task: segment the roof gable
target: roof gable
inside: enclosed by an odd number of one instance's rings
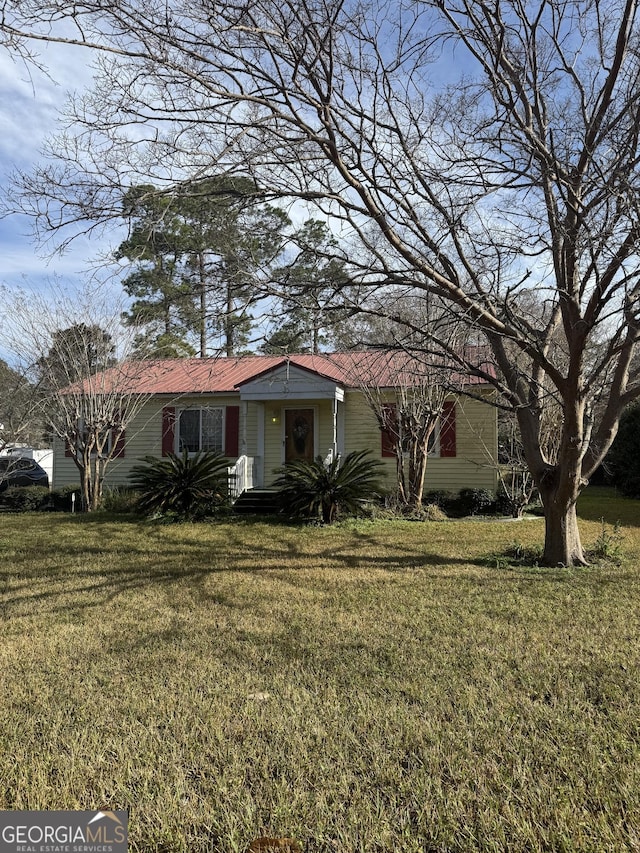
[[[289,360],[284,360],[279,364],[263,371],[252,378],[238,383],[241,400],[284,400],[308,399],[312,397],[318,399],[344,399],[344,388],[335,380],[323,375],[312,369]]]

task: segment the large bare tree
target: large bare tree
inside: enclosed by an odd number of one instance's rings
[[[219,171],[251,173],[265,197],[291,196],[315,204],[334,224],[364,287],[377,288],[408,282],[427,296],[435,293],[482,332],[490,344],[500,377],[492,380],[517,414],[526,461],[543,498],[546,520],[544,560],[551,565],[584,562],[576,516],[576,500],[615,436],[620,412],[640,391],[629,371],[638,337],[639,148],[640,62],[637,0],[493,0],[418,0],[397,3],[390,0],[260,0],[214,4],[207,0],[81,0],[69,5],[49,0],[4,0],[2,28],[10,48],[29,50],[38,39],[55,39],[57,23],[65,24],[63,37],[100,49],[96,90],[70,107],[73,135],[62,136],[50,146],[59,162],[21,179],[23,202],[48,234],[80,222],[103,223],[118,206],[125,177],[168,183]],[[562,415],[557,459],[547,458],[539,437],[548,395],[558,402]],[[534,291],[543,310],[527,310]]]

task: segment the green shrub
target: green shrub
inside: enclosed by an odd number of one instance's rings
[[[41,510],[50,505],[50,490],[45,486],[11,486],[2,495],[2,504],[10,510],[20,512],[25,512]]]
[[[73,507],[72,500],[72,494],[76,493],[77,507],[79,511],[81,497],[79,484],[68,484],[60,488],[52,490],[51,495],[51,506],[53,510],[61,512],[71,512]]]
[[[423,503],[426,505],[433,505],[438,507],[446,513],[448,513],[459,497],[453,492],[444,490],[429,490],[423,494]]]
[[[382,463],[372,459],[369,451],[355,451],[342,459],[338,457],[327,465],[319,455],[314,461],[297,460],[288,464],[281,472],[274,485],[278,488],[282,506],[292,515],[300,517],[319,518],[328,525],[337,519],[339,511],[357,515],[372,500],[380,496],[382,489],[380,479],[383,469]]]
[[[458,493],[442,490],[431,490],[424,493],[423,500],[424,505],[434,505],[438,507],[449,516],[458,517],[481,514],[492,514],[497,511],[496,502],[496,496],[491,490],[474,488],[465,488]]]
[[[132,468],[130,486],[139,493],[138,506],[141,511],[148,514],[172,515],[179,519],[191,519],[205,517],[213,514],[226,504],[228,489],[227,474],[228,460],[221,455],[208,452],[201,452],[191,456],[185,450],[181,456],[171,454],[161,459],[150,456],[145,457],[144,463]]]
[[[459,510],[462,515],[490,514],[495,511],[495,493],[486,489],[468,488],[460,491],[458,503]]]
[[[617,436],[606,458],[605,466],[612,482],[625,497],[640,498],[640,403],[637,403],[626,410],[621,417]]]
[[[101,509],[108,512],[117,513],[134,513],[138,511],[139,507],[138,505],[140,496],[138,492],[130,488],[117,486],[105,488],[101,505]]]

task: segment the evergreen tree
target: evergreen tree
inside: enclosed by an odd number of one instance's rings
[[[342,304],[349,280],[344,263],[338,256],[338,245],[324,222],[310,218],[290,239],[295,249],[295,255],[290,263],[273,272],[282,310],[279,314],[281,319],[262,347],[262,352],[319,352],[323,346],[335,341],[337,327],[344,319],[345,311],[336,306]]]
[[[177,355],[193,351],[189,340],[196,341],[199,354],[205,357],[213,348],[211,339],[216,338],[226,355],[234,355],[248,342],[252,319],[248,310],[271,266],[282,250],[284,228],[290,223],[285,213],[256,199],[255,184],[248,178],[220,178],[216,177],[189,184],[172,193],[161,193],[149,186],[134,187],[125,198],[125,214],[132,218],[131,237],[119,247],[117,255],[136,262],[137,268],[124,281],[125,291],[136,300],[125,317],[127,324],[146,327],[146,335],[139,339],[139,351],[146,356]]]
[[[51,337],[51,344],[47,353],[39,358],[36,363],[40,378],[39,387],[46,392],[58,391],[81,381],[116,364],[115,349],[111,335],[97,325],[80,322],[64,329],[55,330]]]
[[[123,200],[124,215],[131,221],[129,238],[121,243],[116,253],[118,259],[126,258],[136,264],[132,273],[123,280],[123,287],[128,296],[134,299],[130,308],[123,316],[125,324],[145,330],[137,336],[135,354],[141,357],[168,357],[180,354],[193,354],[194,350],[186,341],[189,330],[185,317],[189,310],[190,294],[188,285],[182,281],[182,260],[186,247],[186,237],[183,221],[176,212],[170,195],[159,193],[152,185],[141,185],[130,189]]]

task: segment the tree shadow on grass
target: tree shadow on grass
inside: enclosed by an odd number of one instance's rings
[[[172,585],[180,587],[180,595],[186,593],[228,607],[251,607],[252,602],[243,603],[213,588],[208,583],[213,576],[240,574],[269,577],[297,588],[322,590],[335,583],[330,573],[344,571],[344,583],[361,583],[365,572],[397,574],[418,572],[436,581],[456,578],[474,583],[486,583],[492,573],[496,579],[533,583],[567,581],[576,576],[564,569],[540,569],[532,565],[511,566],[492,555],[450,556],[423,547],[422,541],[406,542],[379,536],[374,529],[340,529],[335,536],[331,528],[324,528],[311,544],[308,526],[245,521],[206,525],[159,525],[136,518],[103,514],[64,518],[66,537],[55,538],[55,524],[51,529],[53,546],[50,553],[39,554],[38,546],[19,548],[12,558],[0,564],[0,616],[27,616],[37,606],[49,611],[86,611],[104,606],[127,593],[160,588],[170,600]],[[256,587],[255,595],[268,594]],[[351,580],[347,572],[358,573]]]
[[[219,537],[197,538],[197,528],[179,525],[157,526],[126,518],[118,518],[117,523],[125,533],[120,541],[113,527],[114,519],[102,514],[71,521],[73,537],[59,538],[49,552],[40,554],[38,543],[19,549],[0,566],[0,615],[23,616],[39,606],[51,610],[85,610],[106,605],[121,595],[135,591],[186,584],[191,592],[214,599],[217,593],[205,589],[206,581],[216,575],[231,574],[270,575],[279,579],[301,577],[300,584],[313,586],[320,581],[312,575],[323,571],[350,570],[401,572],[469,565],[470,561],[425,551],[419,546],[380,542],[373,533],[354,531],[327,544],[321,540],[318,548],[309,548],[307,536],[291,535],[292,528],[263,525],[257,548],[255,532],[249,525],[226,525],[218,531]],[[89,528],[104,528],[105,542],[104,547],[91,535],[81,535]]]

